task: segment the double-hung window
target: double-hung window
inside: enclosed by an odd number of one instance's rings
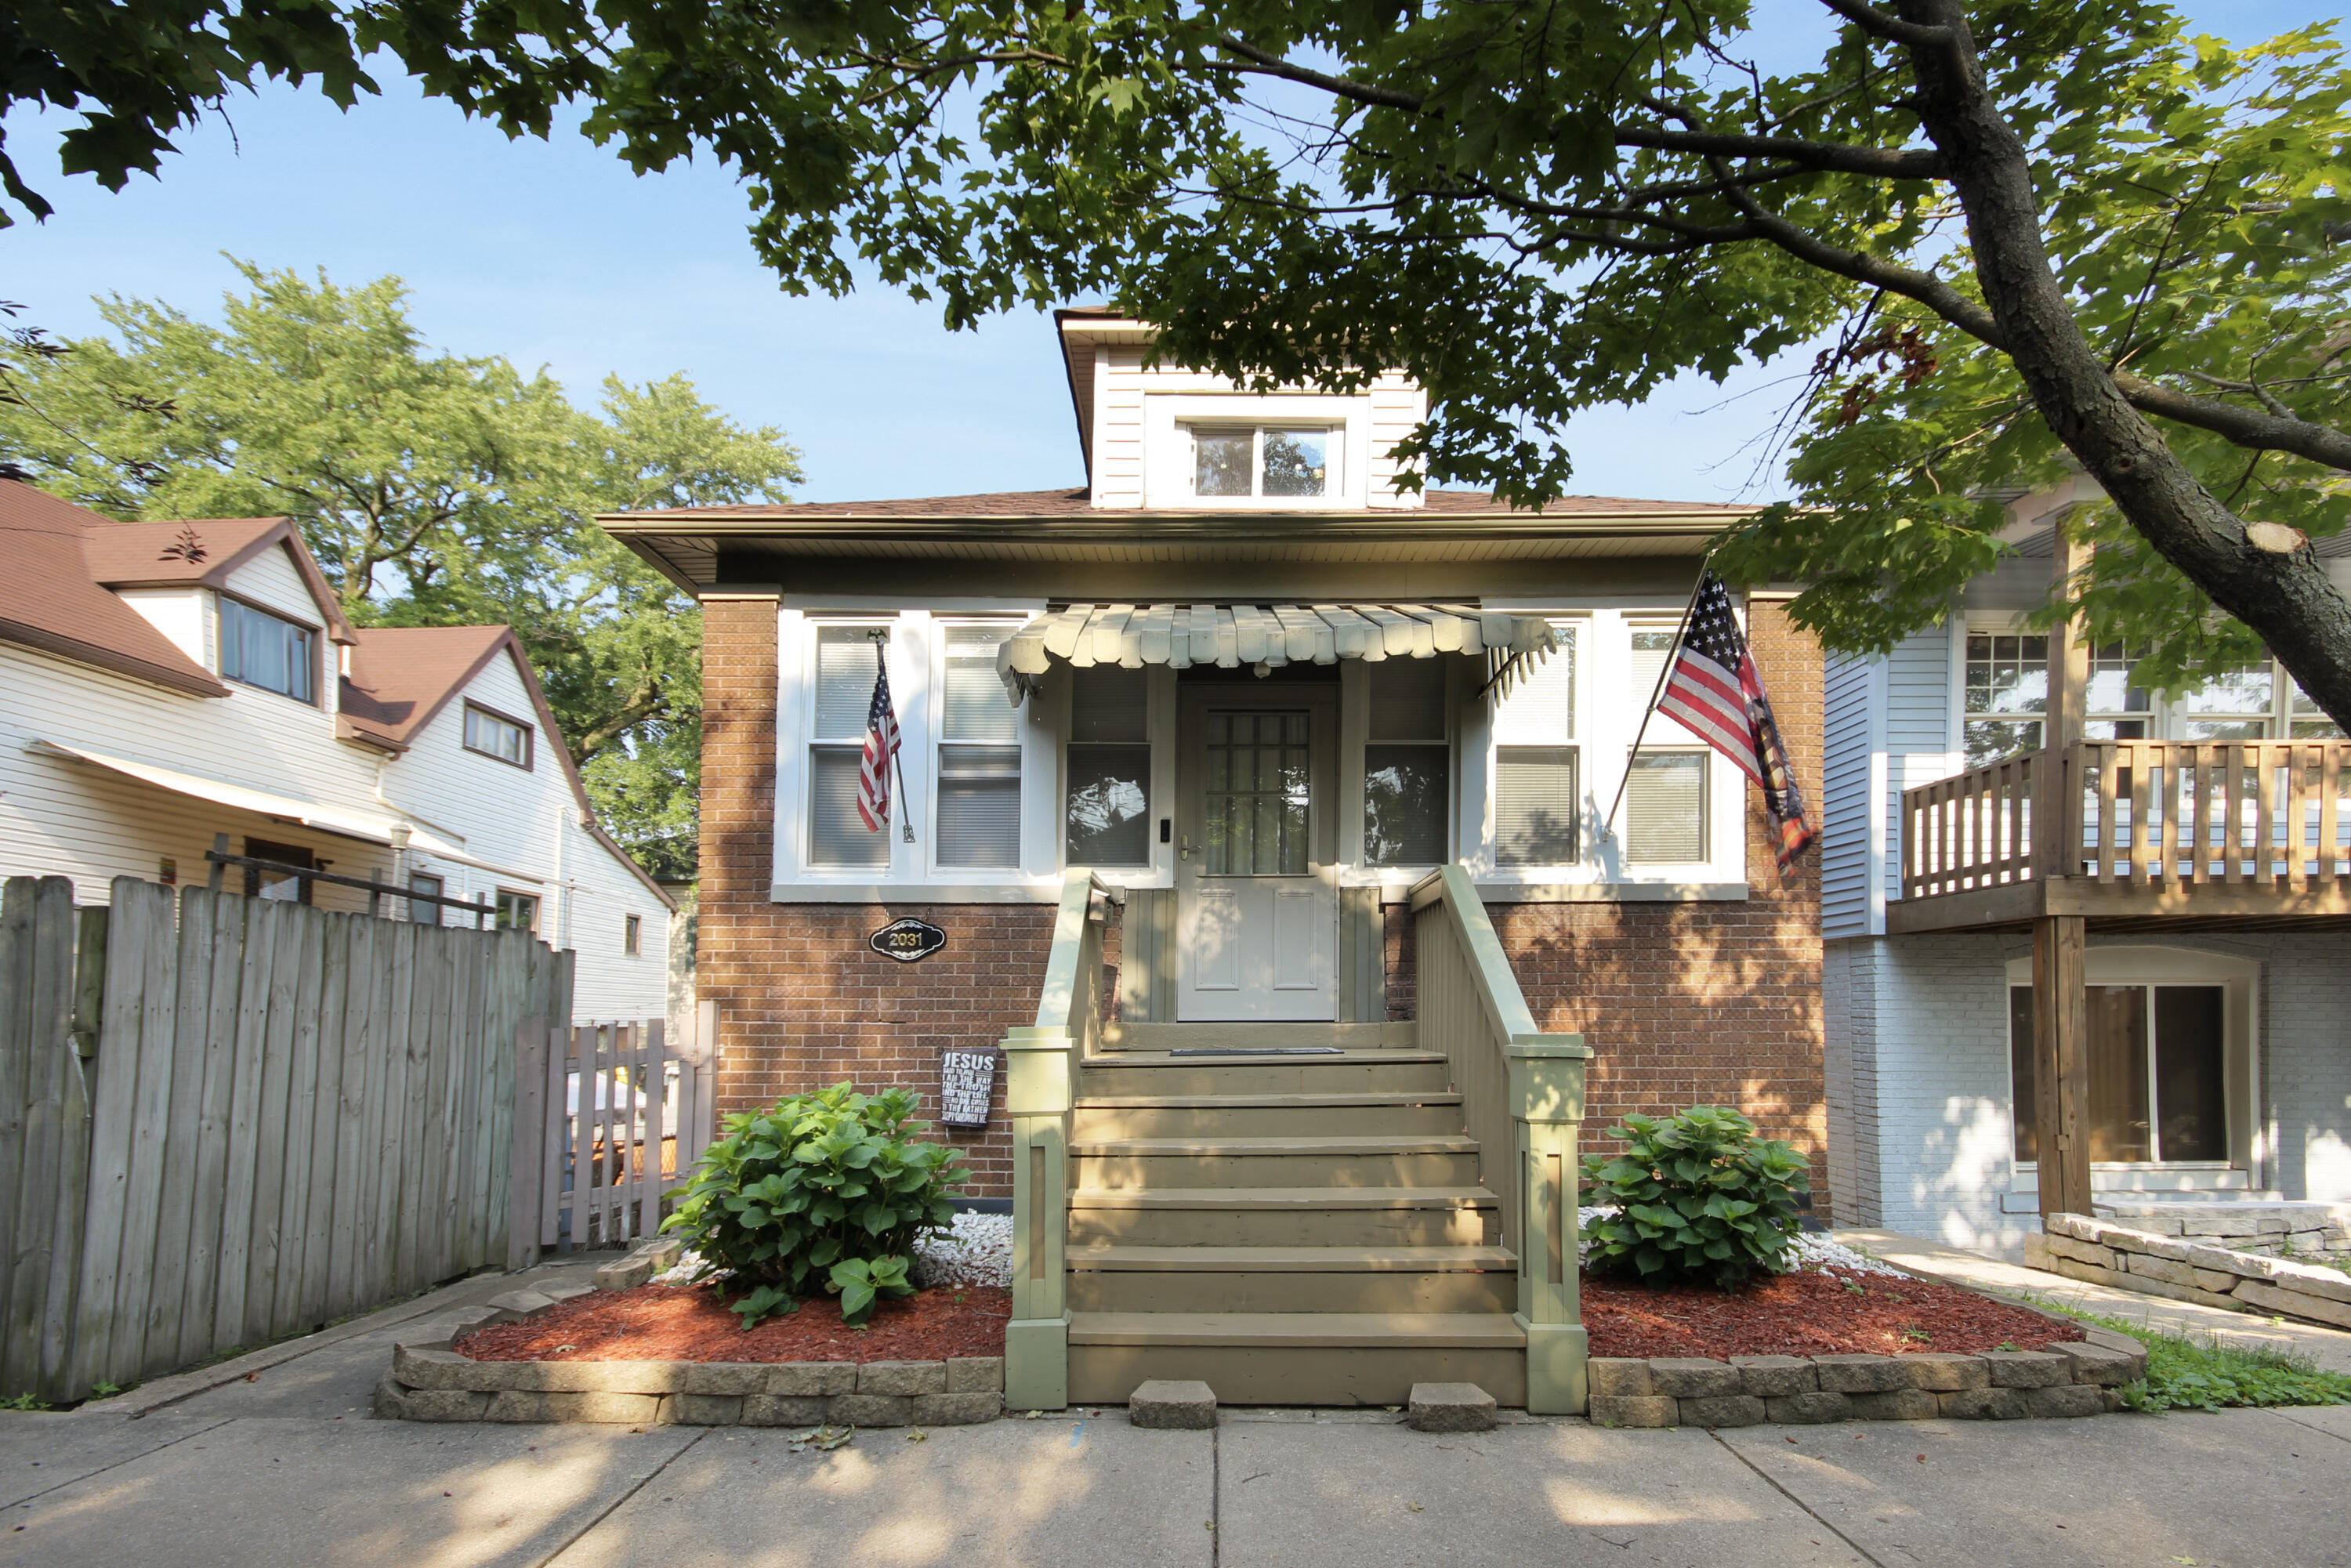
[[[1572,865],[1581,858],[1581,752],[1575,723],[1578,666],[1577,625],[1554,622],[1555,649],[1524,672],[1496,712],[1493,809],[1497,864],[1506,866]]]
[[[1017,868],[1019,863],[1020,792],[1019,710],[1011,704],[995,668],[998,646],[1018,628],[1008,623],[946,626],[944,631],[941,725],[937,747],[936,860],[945,868]]]
[[[532,766],[531,730],[527,726],[469,702],[464,711],[464,745],[466,749],[486,755],[527,769]]]
[[[1192,494],[1204,498],[1308,498],[1332,496],[1340,490],[1343,430],[1332,426],[1197,424],[1186,427],[1192,452]]]
[[[1445,660],[1391,657],[1364,666],[1368,687],[1367,742],[1364,754],[1364,860],[1376,867],[1433,865],[1449,859],[1447,831],[1450,767]]]
[[[1985,632],[1968,634],[1964,673],[1963,739],[1968,767],[1974,768],[2043,746],[2049,690],[2048,664],[2050,640],[2046,635]],[[2091,649],[2085,706],[2085,737],[2092,739],[2147,738],[2153,732],[2154,707],[2148,690],[2131,685],[2130,672],[2146,649],[2112,642]]]
[[[1701,862],[1708,859],[1708,803],[1710,764],[1708,750],[1676,722],[1652,715],[1648,737],[1628,761],[1623,804],[1625,862],[1634,865]],[[1675,627],[1636,625],[1630,632],[1631,692],[1646,703],[1656,690],[1677,638]]]
[[[1068,864],[1131,867],[1150,863],[1150,770],[1146,671],[1106,665],[1071,670],[1071,694],[1064,801],[1065,855]]]
[[[219,600],[221,672],[225,678],[308,703],[316,701],[316,643],[310,628],[223,595]]]
[[[877,831],[867,827],[859,811],[862,761],[882,643],[874,640],[887,629],[872,625],[820,624],[816,629],[814,699],[809,759],[808,863],[829,869],[888,869],[891,859],[891,835],[887,822]],[[892,778],[893,811],[903,809]]]

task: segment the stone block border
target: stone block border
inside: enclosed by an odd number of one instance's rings
[[[2062,1213],[2045,1219],[2045,1232],[2026,1238],[2026,1264],[2066,1277],[2170,1299],[2192,1301],[2235,1311],[2282,1314],[2351,1330],[2351,1275],[2342,1270],[2225,1247],[2192,1235],[2173,1236],[2091,1217]]]
[[[2080,1342],[2052,1344],[2046,1351],[1949,1354],[1734,1356],[1726,1361],[1705,1358],[1594,1358],[1589,1362],[1591,1420],[1624,1427],[1740,1427],[1770,1423],[1816,1424],[1844,1420],[1996,1419],[2084,1416],[2123,1408],[2115,1388],[2146,1375],[2145,1348],[2127,1334],[2088,1327]]]
[[[643,1259],[634,1257],[597,1270],[598,1285],[509,1291],[458,1319],[450,1339],[394,1346],[392,1364],[376,1386],[372,1412],[380,1418],[423,1421],[590,1422],[646,1426],[926,1427],[981,1424],[1001,1416],[1004,1365],[1001,1356],[868,1363],[705,1363],[663,1361],[477,1361],[453,1352],[454,1340],[486,1323],[516,1322],[594,1289],[628,1289],[616,1281],[634,1279]],[[653,1243],[638,1250],[642,1255],[675,1243]]]

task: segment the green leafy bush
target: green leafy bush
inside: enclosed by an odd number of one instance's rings
[[[1631,1275],[1656,1286],[1704,1281],[1729,1289],[1756,1274],[1785,1271],[1788,1248],[1797,1230],[1797,1194],[1809,1184],[1806,1161],[1785,1141],[1758,1138],[1752,1122],[1732,1110],[1702,1105],[1664,1121],[1634,1114],[1606,1134],[1628,1145],[1615,1155],[1586,1155],[1582,1162],[1583,1203],[1606,1210],[1584,1224],[1585,1266],[1594,1273]]]
[[[765,1111],[730,1115],[722,1138],[706,1150],[664,1229],[677,1232],[713,1269],[750,1288],[731,1305],[747,1329],[819,1293],[839,1294],[844,1322],[862,1324],[879,1298],[911,1293],[907,1270],[914,1239],[951,1222],[950,1195],[966,1178],[960,1153],[914,1136],[925,1125],[912,1120],[919,1097],[900,1089],[868,1097],[845,1082],[823,1091],[788,1097]]]
[[[2235,1406],[2351,1405],[2351,1375],[2320,1370],[2312,1357],[2299,1351],[2199,1341],[2137,1323],[2071,1311],[2069,1315],[2129,1334],[2145,1344],[2149,1360],[2147,1376],[2116,1390],[2127,1407],[2149,1413],[2179,1408],[2214,1410]]]

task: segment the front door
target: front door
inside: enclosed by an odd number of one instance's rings
[[[1177,934],[1178,1019],[1321,1021],[1336,1019],[1336,894],[1330,846],[1334,831],[1330,811],[1336,717],[1335,686],[1211,685],[1185,689],[1179,713]]]

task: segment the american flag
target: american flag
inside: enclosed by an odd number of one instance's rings
[[[858,810],[868,831],[879,832],[886,829],[891,814],[890,772],[902,741],[890,695],[883,644],[877,638],[875,644],[877,674],[871,702],[862,759]]]
[[[1656,708],[1686,727],[1743,770],[1763,791],[1765,808],[1775,826],[1777,862],[1783,872],[1813,842],[1816,833],[1808,818],[1756,665],[1733,612],[1729,595],[1722,580],[1709,570],[1703,574]]]

